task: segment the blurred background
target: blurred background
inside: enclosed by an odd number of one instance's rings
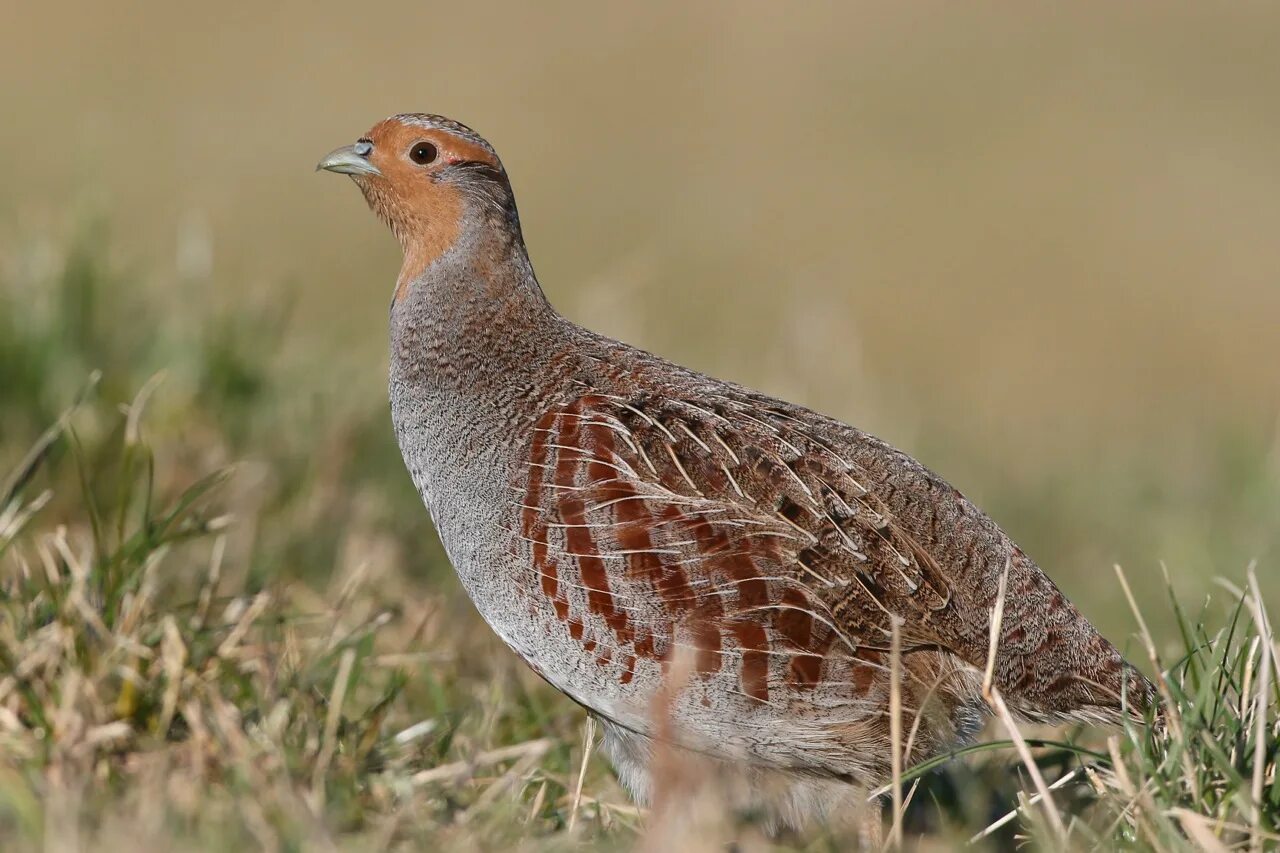
[[[112,262],[148,280],[160,319],[195,297],[205,311],[288,305],[283,341],[269,356],[306,361],[314,384],[375,404],[384,399],[385,315],[400,256],[351,186],[311,170],[318,157],[395,111],[434,111],[459,118],[493,140],[512,175],[533,260],[550,298],[571,318],[686,363],[819,408],[880,434],[931,464],[989,509],[1070,592],[1087,597],[1121,560],[1135,577],[1158,576],[1158,560],[1188,579],[1238,574],[1252,557],[1268,572],[1276,564],[1280,386],[1280,14],[1269,4],[1204,7],[1029,4],[1010,10],[939,3],[796,6],[783,12],[776,4],[512,4],[238,3],[21,4],[9,9],[0,43],[0,241],[7,264],[32,264],[87,221],[103,225]]]
[[[938,470],[992,513],[1107,632],[1122,640],[1134,628],[1112,579],[1121,562],[1145,600],[1162,598],[1161,563],[1193,606],[1220,575],[1239,579],[1252,559],[1265,579],[1280,571],[1280,17],[1274,4],[982,4],[647,3],[642,5],[281,2],[11,4],[0,29],[0,244],[8,334],[0,426],[6,461],[22,452],[21,436],[65,405],[89,368],[102,367],[107,400],[127,400],[156,369],[170,370],[169,389],[156,396],[156,434],[176,436],[174,458],[246,460],[275,491],[310,495],[333,465],[334,517],[360,512],[404,554],[397,564],[449,596],[458,595],[396,458],[385,410],[385,319],[400,252],[348,182],[311,172],[318,157],[394,111],[437,111],[471,124],[496,145],[513,179],[532,256],[547,295],[571,318],[674,359],[818,408],[879,434]],[[305,547],[253,562],[259,573],[325,574],[335,558],[301,533]],[[201,447],[192,401],[204,401],[214,452]]]
[[[472,125],[496,145],[513,179],[531,255],[550,300],[572,319],[687,364],[808,405],[872,431],[923,460],[984,507],[1132,659],[1150,670],[1112,566],[1122,564],[1167,664],[1204,640],[1178,637],[1169,591],[1209,633],[1228,623],[1234,598],[1215,579],[1241,584],[1251,562],[1274,605],[1280,561],[1280,5],[1263,3],[786,4],[768,3],[523,4],[225,0],[214,4],[84,1],[7,4],[0,13],[0,669],[26,671],[22,696],[0,677],[0,847],[38,850],[79,831],[92,849],[308,848],[332,833],[362,835],[370,849],[507,849],[534,836],[623,844],[639,818],[601,761],[582,761],[583,712],[527,672],[469,608],[399,460],[386,407],[386,322],[400,251],[348,181],[312,170],[319,157],[396,111],[438,111]],[[1002,754],[954,766],[923,802],[965,839],[1017,802],[1017,772]],[[18,464],[96,372],[102,379],[34,469]],[[70,606],[87,576],[95,611]],[[202,477],[235,466],[217,491]],[[1105,838],[1127,824],[1104,813]]]

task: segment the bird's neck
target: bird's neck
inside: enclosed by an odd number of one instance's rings
[[[568,323],[550,306],[537,282],[517,228],[480,227],[460,233],[455,241],[415,275],[415,259],[409,250],[391,311],[391,347],[392,377],[444,406],[476,405],[491,410],[511,401],[503,399],[516,387],[527,392],[548,375],[547,361],[566,347]]]

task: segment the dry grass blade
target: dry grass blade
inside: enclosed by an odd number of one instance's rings
[[[204,626],[221,577],[222,565],[226,549],[227,538],[224,534],[217,536],[214,540],[208,565],[206,581],[201,588],[195,611],[191,618],[191,626],[193,630],[201,630]]]
[[[528,815],[525,820],[526,823],[532,822],[541,811],[545,803],[548,783],[546,779],[543,779],[540,784],[531,804]]]
[[[901,620],[895,616],[891,621],[890,684],[890,726],[892,797],[893,814],[890,835],[887,841],[888,848],[901,850],[903,842],[903,825],[904,809],[902,789],[903,749],[901,682],[902,674],[901,647]]]
[[[1113,568],[1132,613],[1139,627],[1139,634],[1154,672],[1154,677],[1163,702],[1167,721],[1175,739],[1182,741],[1185,736],[1178,703],[1174,701],[1167,679],[1163,671],[1155,642],[1133,595],[1124,572],[1118,564]]]
[[[314,768],[311,789],[311,804],[314,811],[318,813],[322,810],[324,802],[324,785],[325,777],[336,748],[337,733],[341,717],[341,713],[355,659],[355,650],[347,649],[342,652],[328,707],[321,750]]]
[[[1049,789],[1027,745],[994,681],[995,658],[998,652],[998,645],[1003,617],[1010,565],[1007,560],[999,583],[997,599],[991,615],[989,650],[983,689],[984,697],[1003,724],[1032,780],[1039,795],[1057,843],[1064,847],[1067,839],[1066,829]]]
[[[1260,852],[1263,848],[1262,814],[1267,743],[1266,737],[1268,709],[1275,648],[1274,639],[1258,584],[1254,565],[1250,565],[1248,572],[1250,595],[1246,600],[1259,635],[1261,652],[1258,664],[1260,672],[1257,681],[1256,702],[1254,710],[1254,748],[1251,787],[1252,814],[1251,819],[1251,849]]]
[[[1058,844],[1065,847],[1067,839],[1067,832],[1060,813],[1052,798],[1049,787],[1045,781],[1000,692],[996,687],[992,686],[988,699],[1007,731],[1023,764],[1032,780]]]
[[[1000,632],[1003,618],[1007,589],[1008,576],[1011,568],[1011,561],[1007,558],[999,580],[996,600],[991,617],[989,636],[988,654],[982,684],[982,690],[985,697],[993,687],[995,663],[997,655]]]
[[[247,607],[241,612],[234,627],[217,649],[218,657],[233,659],[240,653],[239,645],[255,622],[266,611],[272,599],[267,591],[257,594]]]
[[[483,751],[467,761],[459,761],[416,772],[409,781],[416,786],[439,782],[451,781],[468,776],[479,768],[509,760],[521,758],[529,754],[544,755],[556,744],[551,738],[540,738],[515,745]]]
[[[161,654],[166,680],[157,732],[162,736],[169,731],[175,714],[182,685],[185,666],[188,654],[176,621],[171,614],[166,614],[162,621],[163,637],[161,647]]]
[[[540,753],[532,752],[524,755],[514,762],[510,768],[501,776],[487,786],[475,800],[465,814],[463,819],[468,819],[480,813],[504,793],[517,788],[517,783],[522,777],[526,777],[537,762],[542,757]]]
[[[595,738],[595,718],[589,715],[584,723],[583,744],[583,753],[574,789],[573,799],[568,823],[568,827],[571,833],[576,825],[578,811],[581,801],[583,786]]]
[[[1021,808],[1010,811],[969,838],[968,843],[973,844],[992,835],[998,830],[1014,820],[1020,812]],[[1076,768],[1061,777],[1048,786],[1048,791],[1054,791],[1064,787],[1076,779],[1081,772],[1083,768]],[[1037,793],[1027,799],[1027,806],[1033,806],[1043,801],[1041,794]]]
[[[13,499],[7,506],[0,506],[0,546],[4,545],[16,537],[19,532],[23,529],[33,516],[46,506],[54,496],[52,490],[46,489],[34,498],[24,503],[18,498]]]
[[[1216,836],[1209,819],[1205,816],[1183,808],[1170,810],[1170,815],[1177,818],[1183,829],[1198,848],[1206,853],[1229,853],[1229,848]]]

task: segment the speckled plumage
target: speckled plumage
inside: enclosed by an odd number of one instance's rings
[[[903,711],[915,728],[909,761],[919,760],[973,736],[985,707],[979,688],[999,579],[1008,570],[1008,595],[993,679],[1015,712],[1032,719],[1118,720],[1123,692],[1139,708],[1151,701],[1152,689],[996,524],[937,475],[880,440],[823,415],[687,369],[575,325],[554,311],[542,295],[526,253],[510,185],[492,147],[470,129],[433,115],[402,115],[380,123],[367,135],[378,174],[351,173],[373,206],[398,235],[407,257],[391,311],[391,397],[394,426],[407,466],[464,586],[484,619],[537,673],[606,722],[606,747],[622,779],[641,801],[652,795],[647,766],[655,734],[720,761],[748,780],[777,818],[792,824],[825,812],[841,798],[841,782],[876,785],[889,774],[889,634],[891,617],[901,618]],[[406,160],[406,150],[422,139],[439,148],[439,159],[423,166]]]

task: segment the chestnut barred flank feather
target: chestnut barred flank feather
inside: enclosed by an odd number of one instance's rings
[[[1014,712],[1028,719],[1112,722],[1150,707],[1154,691],[989,517],[931,471],[873,436],[807,409],[699,374],[574,325],[548,306],[529,264],[506,174],[491,146],[469,129],[441,117],[415,114],[388,118],[367,134],[368,156],[348,171],[400,240],[406,254],[392,308],[392,415],[404,458],[466,590],[487,622],[536,672],[605,722],[606,746],[623,780],[640,800],[654,795],[647,767],[659,745],[697,751],[740,778],[776,820],[794,824],[825,814],[840,801],[841,782],[869,789],[887,779],[894,750],[908,747],[908,763],[935,755],[976,734],[985,706],[981,687],[1001,577],[1007,577],[1007,593],[992,666],[993,682]],[[890,694],[900,697],[906,744],[891,739]],[[893,625],[898,624],[901,657],[891,657]]]

